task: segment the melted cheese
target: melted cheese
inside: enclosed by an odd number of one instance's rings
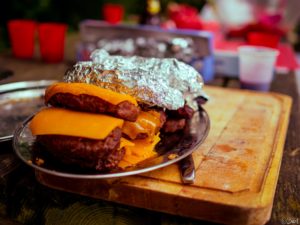
[[[120,140],[120,145],[119,149],[123,149],[121,148],[128,146],[129,147],[133,147],[135,144],[132,142],[122,137]]]
[[[122,131],[125,134],[133,140],[136,138],[139,133],[145,133],[151,138],[157,133],[159,128],[161,124],[160,119],[160,115],[159,113],[154,111],[150,111],[146,112],[142,111],[138,116],[137,120],[134,122],[125,121],[123,126]]]
[[[103,88],[91,84],[83,83],[57,83],[50,86],[46,89],[45,96],[45,101],[48,102],[50,98],[54,95],[58,93],[69,93],[77,96],[81,94],[84,94],[98,97],[114,105],[116,105],[124,101],[128,101],[132,103],[137,106],[137,101],[131,96],[126,94],[122,94]]]
[[[152,157],[156,156],[157,154],[154,149],[156,145],[160,140],[159,134],[156,134],[152,140],[148,139],[150,138],[136,140],[131,142],[135,145],[133,146],[125,146],[125,150],[126,150],[125,154],[123,158],[119,163],[118,165],[120,168],[124,168],[136,165],[138,163]]]
[[[33,135],[65,135],[72,136],[81,137],[100,140],[105,138],[117,127],[122,127],[124,121],[120,119],[109,116],[99,114],[95,114],[82,112],[78,112],[65,109],[57,108],[51,108],[45,108],[35,115],[30,124],[30,128]]]

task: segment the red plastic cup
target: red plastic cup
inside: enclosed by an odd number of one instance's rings
[[[40,48],[41,58],[46,62],[54,63],[62,61],[64,57],[65,35],[67,29],[67,25],[62,23],[40,23],[38,26],[38,31]]]
[[[12,52],[15,57],[28,59],[33,57],[34,49],[34,42],[36,26],[36,22],[32,20],[27,20],[20,19],[16,20],[12,20],[8,21],[8,28],[10,40],[12,48]]]
[[[103,9],[103,17],[106,22],[113,24],[117,24],[121,22],[123,18],[124,12],[124,8],[123,6],[119,4],[115,4],[107,3],[108,4],[104,4]]]
[[[275,34],[266,33],[260,32],[249,32],[247,36],[247,41],[249,45],[264,46],[264,47],[277,48],[280,40],[280,36]]]

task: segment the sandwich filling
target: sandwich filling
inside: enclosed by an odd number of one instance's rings
[[[36,136],[36,145],[41,147],[53,157],[65,164],[79,166],[83,168],[92,169],[99,171],[111,171],[118,168],[124,169],[135,165],[140,162],[156,155],[155,146],[160,140],[159,131],[165,121],[165,117],[163,112],[154,110],[141,111],[132,97],[101,88],[88,84],[68,83],[70,84],[58,83],[49,87],[46,91],[45,102],[53,107],[44,108],[31,119],[30,127],[32,134]],[[97,107],[104,102],[105,106],[103,110],[92,110]],[[123,113],[117,113],[118,106]],[[134,118],[131,116],[135,114]]]
[[[136,106],[138,105],[136,99],[126,94],[122,94],[103,88],[93,85],[85,83],[66,83],[60,82],[62,83],[57,83],[47,88],[45,98],[45,102],[48,103],[52,96],[53,96],[58,93],[69,93],[77,96],[83,94],[98,97],[114,105],[116,105],[122,102],[127,101],[135,105]]]
[[[57,107],[67,108],[72,110],[88,112],[95,113],[103,113],[126,120],[130,121],[134,121],[136,120],[140,110],[138,106],[137,102],[134,98],[129,95],[119,93],[93,85],[84,83],[58,83],[51,86],[46,90],[45,97],[45,101],[46,105],[51,105]]]
[[[106,138],[116,127],[122,128],[124,121],[120,119],[105,115],[101,114],[96,114],[81,112],[58,108],[51,107],[41,110],[32,120],[30,126],[31,131],[33,135],[63,135],[79,137],[100,140]]]

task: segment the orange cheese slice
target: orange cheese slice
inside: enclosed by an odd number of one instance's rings
[[[120,140],[120,145],[119,149],[123,149],[121,148],[128,146],[129,147],[133,147],[135,144],[132,142],[122,137]]]
[[[116,105],[124,101],[128,101],[137,106],[138,105],[136,99],[129,95],[115,92],[108,89],[102,88],[91,84],[83,83],[55,83],[47,88],[45,94],[45,101],[48,102],[50,98],[54,95],[58,93],[69,93],[74,95],[77,96],[81,94],[84,94],[93,96],[98,97],[114,105]]]
[[[57,108],[49,107],[51,108],[45,108],[35,115],[30,124],[30,128],[33,135],[65,135],[72,136],[81,137],[100,140],[105,138],[117,127],[122,127],[124,120],[100,114],[96,114],[81,112],[73,111],[65,109]]]
[[[126,150],[125,154],[123,158],[119,163],[118,165],[120,168],[124,168],[136,165],[136,164],[145,160],[149,158],[153,157],[157,155],[156,151],[154,150],[156,145],[160,140],[159,134],[157,134],[157,136],[156,134],[152,140],[148,139],[150,138],[135,140],[131,142],[135,145],[133,146],[125,146],[125,150]]]
[[[157,133],[159,128],[161,124],[159,116],[160,116],[160,114],[156,112],[157,114],[153,113],[156,111],[149,111],[147,112],[141,111],[136,121],[134,122],[125,121],[122,130],[122,132],[132,139],[134,140],[140,132],[141,133],[145,133],[149,136],[147,137],[152,137]]]

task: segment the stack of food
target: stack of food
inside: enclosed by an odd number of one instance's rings
[[[30,124],[31,133],[36,136],[36,143],[48,152],[57,160],[66,164],[102,171],[110,171],[127,168],[156,155],[155,146],[160,140],[160,133],[172,133],[183,129],[194,112],[193,105],[188,106],[188,100],[200,93],[202,83],[200,75],[190,67],[188,67],[188,78],[182,74],[178,76],[178,68],[182,67],[181,63],[173,59],[165,60],[136,57],[127,58],[118,56],[110,56],[105,52],[97,51],[93,54],[94,58],[92,62],[82,62],[78,63],[66,73],[64,82],[54,84],[45,91],[45,103],[49,106],[35,115]],[[178,67],[175,71],[168,71],[172,76],[161,76],[164,72],[159,65],[167,65],[171,63]],[[101,62],[99,60],[104,53],[105,61]],[[152,75],[159,71],[160,76]],[[143,68],[146,64],[148,68]],[[180,87],[175,87],[178,83]],[[188,66],[182,63],[184,67]]]

